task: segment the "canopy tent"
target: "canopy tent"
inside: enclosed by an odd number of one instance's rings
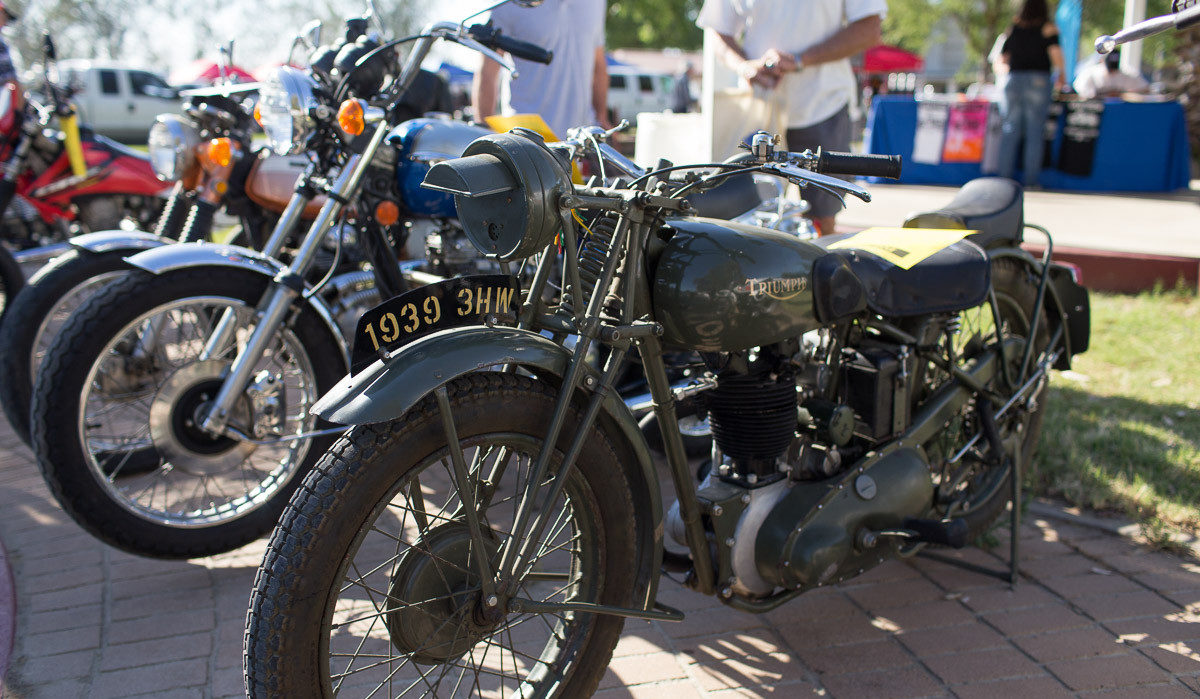
[[[214,83],[221,80],[223,76],[229,76],[236,82],[252,82],[257,79],[252,73],[236,65],[230,65],[225,68],[223,74],[221,68],[216,62],[201,59],[193,63],[185,73],[185,82],[201,82]]]
[[[886,45],[880,45],[867,50],[864,54],[860,71],[871,73],[903,73],[920,72],[924,67],[924,61],[922,57],[900,48]]]

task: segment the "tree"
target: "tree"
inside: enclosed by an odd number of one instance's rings
[[[606,43],[609,48],[677,48],[685,50],[701,49],[703,42],[703,31],[695,25],[695,19],[702,5],[702,0],[612,0],[607,8],[606,29]]]

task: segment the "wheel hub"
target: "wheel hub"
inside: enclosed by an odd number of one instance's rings
[[[213,475],[228,472],[241,464],[256,447],[253,443],[240,441],[223,436],[214,436],[199,427],[222,383],[224,374],[230,362],[221,360],[206,360],[187,365],[173,373],[160,387],[150,407],[150,430],[154,444],[160,455],[174,467],[196,476]],[[239,424],[250,424],[251,410],[249,402],[241,396],[235,403],[229,422]]]
[[[466,524],[455,522],[438,526],[426,533],[417,544],[403,553],[389,585],[385,624],[396,648],[422,664],[439,664],[464,655],[503,620],[504,614],[485,613],[480,591],[479,570]],[[499,544],[488,537],[485,541],[486,555],[494,561]]]

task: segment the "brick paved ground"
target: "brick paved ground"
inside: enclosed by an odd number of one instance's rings
[[[845,585],[808,594],[764,616],[744,615],[664,580],[661,600],[690,613],[680,624],[630,621],[597,697],[652,697],[656,699],[753,696],[900,697],[1186,697],[1200,695],[1200,565],[1143,549],[1105,533],[1033,519],[1022,529],[1025,579],[1014,592],[1003,582],[925,559],[889,563]],[[264,546],[261,542],[224,556],[180,563],[134,558],[97,543],[60,512],[45,488],[28,452],[4,426],[0,428],[0,538],[7,547],[18,591],[17,637],[12,665],[4,680],[5,697],[224,697],[241,695],[241,633],[251,582]],[[999,559],[972,549],[963,558],[995,566]]]

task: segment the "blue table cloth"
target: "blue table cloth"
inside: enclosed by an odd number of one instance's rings
[[[1188,187],[1190,154],[1183,108],[1176,102],[1138,103],[1106,99],[1095,151],[1094,165],[1090,177],[1070,175],[1048,167],[1041,172],[1041,184],[1048,189],[1088,191],[1171,191]],[[917,102],[910,96],[879,95],[873,100],[865,137],[866,152],[880,154],[900,154],[904,160],[901,183],[959,185],[982,175],[979,163],[922,164],[911,161],[917,118]]]

